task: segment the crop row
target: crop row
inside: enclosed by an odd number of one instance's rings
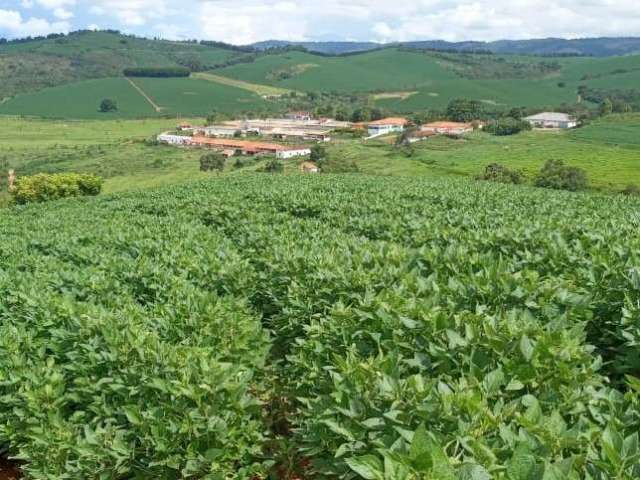
[[[356,177],[277,177],[257,175],[132,194],[14,208],[0,215],[0,444],[7,444],[33,478],[261,478],[268,474],[347,479],[580,479],[637,478],[640,474],[640,252],[638,202],[631,199],[561,193],[468,182]]]

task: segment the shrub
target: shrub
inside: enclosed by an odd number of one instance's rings
[[[19,177],[16,182],[12,195],[15,203],[22,204],[37,202],[42,202],[69,197],[86,196],[94,196],[99,194],[102,187],[103,181],[100,177],[90,174],[84,174],[66,173],[64,174],[41,174],[25,177]]]
[[[532,129],[531,125],[529,122],[509,117],[489,122],[484,130],[488,133],[498,136],[505,136],[517,134],[523,131],[528,131]]]
[[[203,155],[200,159],[200,171],[205,172],[214,171],[214,170],[220,173],[224,170],[226,162],[226,158],[222,154],[218,153],[210,153]]]
[[[562,190],[575,191],[586,189],[588,185],[588,180],[586,172],[582,169],[565,165],[563,161],[559,160],[548,160],[538,174],[535,181],[535,185],[539,187]]]
[[[100,104],[99,109],[99,111],[103,113],[114,112],[118,110],[117,102],[115,100],[111,99],[103,99]]]
[[[284,164],[280,161],[277,159],[272,159],[267,162],[267,163],[264,168],[264,171],[268,173],[282,173],[284,170]]]
[[[518,171],[510,169],[503,165],[496,163],[487,165],[483,173],[477,178],[481,180],[491,181],[500,183],[521,184],[523,179],[522,177],[522,173]]]

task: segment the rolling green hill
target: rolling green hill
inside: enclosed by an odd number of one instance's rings
[[[593,58],[576,57],[568,58],[549,58],[503,55],[446,54],[438,52],[390,48],[350,56],[328,57],[302,52],[291,52],[262,56],[252,63],[240,64],[216,70],[218,74],[241,80],[306,91],[318,90],[347,92],[414,91],[419,92],[404,99],[386,99],[378,101],[380,105],[396,111],[407,112],[427,108],[443,108],[452,98],[463,97],[476,99],[494,105],[550,106],[575,102],[577,88],[581,85],[612,89],[628,89],[640,85],[640,56]]]
[[[48,117],[97,118],[96,106],[103,97],[115,97],[123,107],[116,116],[123,118],[169,114],[202,115],[211,109],[231,113],[274,110],[274,104],[259,97],[274,92],[336,92],[340,94],[373,94],[377,105],[398,113],[409,113],[429,109],[441,110],[454,98],[463,97],[482,101],[496,109],[518,106],[535,107],[554,107],[578,102],[577,87],[584,86],[606,91],[636,89],[640,82],[640,56],[551,58],[519,55],[454,53],[403,47],[393,47],[345,56],[329,56],[294,50],[279,50],[257,53],[226,46],[142,39],[108,32],[78,32],[64,37],[23,43],[0,45],[0,114],[37,115]],[[145,80],[138,82],[150,91],[135,99],[136,92],[118,78],[126,67],[159,67],[185,65],[200,73],[198,79]],[[158,109],[149,103],[145,95],[157,99]]]
[[[201,69],[212,68],[244,54],[234,50],[198,44],[136,38],[108,32],[78,32],[65,37],[20,43],[0,44],[0,99],[21,93],[86,79],[121,76],[124,68],[186,65],[197,66]]]
[[[139,118],[163,115],[200,115],[205,116],[212,111],[237,115],[245,111],[266,110],[270,105],[258,95],[243,89],[195,78],[138,78],[129,80],[122,77],[88,80],[49,88],[32,93],[18,95],[0,104],[0,114],[36,116],[47,118],[100,119],[121,118]],[[99,112],[100,101],[106,98],[114,99],[118,105],[118,111],[107,113]]]

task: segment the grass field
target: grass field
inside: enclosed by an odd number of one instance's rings
[[[547,160],[560,159],[571,165],[586,169],[592,187],[607,190],[619,190],[631,183],[640,184],[640,114],[622,116],[611,116],[586,127],[569,132],[546,132],[534,131],[508,137],[498,137],[482,133],[475,133],[459,140],[438,137],[414,144],[414,154],[409,157],[388,144],[376,141],[364,143],[350,141],[336,144],[330,150],[331,158],[337,162],[350,163],[355,162],[362,172],[372,174],[392,175],[445,176],[449,175],[476,176],[490,163],[500,163],[522,171],[531,179]]]
[[[532,132],[510,137],[495,137],[479,132],[460,141],[441,137],[414,144],[414,154],[410,157],[387,143],[374,141],[366,143],[355,140],[339,140],[329,146],[330,162],[334,169],[355,163],[361,173],[377,175],[438,177],[453,176],[477,176],[487,164],[496,162],[524,171],[530,179],[548,159],[560,159],[586,170],[593,187],[609,191],[618,191],[630,183],[640,184],[640,115],[613,116],[568,133]],[[174,127],[177,119],[61,121],[0,117],[0,171],[5,172],[10,168],[16,169],[20,176],[43,172],[83,172],[96,173],[106,179],[105,192],[115,192],[177,183],[208,176],[198,171],[201,151],[146,144],[145,140]],[[295,160],[286,163],[286,172],[297,172]],[[231,160],[227,167],[227,173],[241,173],[233,169]],[[3,190],[6,173],[1,173],[0,186]],[[185,120],[200,124],[202,119]]]
[[[290,93],[292,90],[264,85],[250,83],[228,77],[212,74],[214,73],[193,73],[192,77],[205,80],[224,85],[235,87],[249,91],[261,96],[278,96]]]
[[[19,175],[28,175],[43,172],[51,173],[62,172],[81,172],[94,173],[106,179],[104,191],[109,192],[140,189],[160,185],[179,183],[209,176],[199,171],[200,151],[180,149],[163,146],[147,145],[144,141],[161,132],[175,127],[176,119],[163,119],[96,121],[64,121],[34,120],[0,117],[0,204],[6,203],[6,171],[11,168],[16,170]],[[233,172],[231,161],[228,165],[229,172]],[[194,119],[195,123],[202,119]]]

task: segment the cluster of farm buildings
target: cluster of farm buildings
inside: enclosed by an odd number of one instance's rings
[[[273,155],[280,159],[309,156],[312,150],[308,143],[330,142],[332,133],[341,130],[365,129],[369,139],[404,132],[410,125],[410,121],[402,117],[391,117],[365,123],[353,123],[324,118],[314,118],[311,114],[304,112],[292,112],[284,118],[235,120],[207,126],[179,125],[176,133],[165,133],[158,136],[159,142],[177,146],[205,148],[218,151],[228,157],[236,155]],[[412,129],[407,141],[412,143],[438,135],[461,136],[483,127],[482,123],[466,123],[442,121],[423,124],[418,128]],[[535,128],[567,129],[576,127],[578,122],[570,116],[562,113],[547,112],[524,118]],[[257,141],[256,138],[269,139],[270,141]]]

